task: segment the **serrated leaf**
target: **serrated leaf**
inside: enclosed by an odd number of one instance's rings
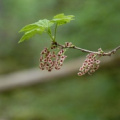
[[[73,18],[75,17],[73,15],[69,15],[65,16],[62,12],[62,14],[59,14],[55,16],[54,17],[51,21],[55,23],[57,23],[57,25],[62,25],[67,23],[71,21],[71,20],[75,20]]]
[[[46,29],[52,26],[53,24],[55,24],[50,21],[46,19],[42,19],[44,20],[39,20],[39,21],[32,24],[27,25],[20,30],[19,32],[25,32],[23,31],[27,32],[25,31],[30,31],[30,30],[39,28],[40,30],[40,28],[43,29],[43,28]]]
[[[20,30],[19,32],[29,31],[33,29],[38,28],[38,25],[34,24],[30,24],[28,25],[27,25]]]
[[[20,43],[24,41],[25,40],[27,40],[34,36],[36,34],[43,34],[41,33],[45,30],[42,31],[42,29],[33,29],[33,30],[26,32],[25,33],[22,37],[18,43]]]
[[[53,23],[50,21],[46,19],[42,19],[44,20],[39,20],[39,21],[32,24],[27,25],[20,30],[20,32],[25,32],[21,39],[20,39],[19,43],[24,41],[25,40],[29,39],[34,36],[34,35],[39,33],[42,34],[42,33],[48,31],[46,30],[50,30],[48,29],[55,23]]]
[[[36,24],[40,27],[48,28],[52,26],[54,23],[53,23],[49,20],[45,19],[43,20],[39,20]]]

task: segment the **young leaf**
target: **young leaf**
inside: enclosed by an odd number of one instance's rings
[[[42,34],[44,30],[43,28],[43,30],[38,28],[39,29],[35,29],[25,32],[25,33],[22,37],[18,43],[20,43],[24,41],[25,40],[27,40],[34,36],[36,34]]]
[[[37,26],[34,22],[34,24],[31,24],[27,25],[20,30],[19,32],[26,32],[36,28],[38,28],[38,24]]]
[[[53,24],[55,24],[50,21],[46,19],[42,20],[39,20],[36,24],[40,27],[47,28],[47,29],[53,25]]]
[[[54,17],[51,21],[54,23],[57,23],[57,25],[62,25],[67,23],[71,21],[71,20],[75,20],[72,18],[75,16],[71,15],[67,15],[66,17],[63,13],[61,14],[59,14],[55,16]]]
[[[42,34],[43,32],[47,32],[54,23],[53,23],[50,21],[46,19],[42,19],[44,20],[39,20],[39,21],[32,24],[30,24],[24,27],[19,31],[21,32],[25,32],[21,39],[20,39],[19,43],[24,41],[25,40],[29,39],[35,35],[36,34]]]

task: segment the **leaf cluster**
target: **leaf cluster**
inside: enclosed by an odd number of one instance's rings
[[[24,32],[24,34],[20,40],[19,39],[19,43],[20,43],[31,38],[32,37],[37,34],[47,33],[50,37],[52,41],[55,41],[55,39],[57,27],[58,26],[68,23],[72,20],[73,20],[74,16],[73,15],[69,15],[65,16],[62,12],[62,14],[59,14],[53,17],[53,19],[51,20],[46,19],[40,20],[37,22],[27,25],[20,30],[19,32]],[[52,35],[51,28],[54,24],[56,27],[54,29],[55,33],[54,31],[54,35]]]

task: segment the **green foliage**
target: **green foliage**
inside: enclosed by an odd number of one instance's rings
[[[53,22],[58,24],[56,25],[62,25],[67,23],[71,21],[71,20],[75,20],[72,18],[75,16],[71,15],[66,16],[62,13],[63,14],[59,14],[55,16],[54,17],[52,21]]]
[[[20,40],[19,43],[24,41],[25,40],[26,40],[32,37],[36,34],[42,34],[43,32],[47,32],[48,30],[53,24],[52,22],[46,19],[42,19],[44,20],[39,20],[39,21],[32,24],[26,26],[21,29],[20,32],[25,32],[25,33]]]
[[[55,40],[56,33],[57,27],[57,26],[65,24],[71,21],[71,19],[72,21],[74,16],[72,15],[65,16],[64,14],[59,14],[55,16],[54,17],[52,20],[42,19],[44,20],[39,20],[39,21],[32,24],[27,25],[20,30],[20,32],[25,32],[21,39],[20,39],[19,43],[24,42],[22,41],[27,40],[34,36],[36,34],[41,34],[45,32],[48,33],[48,34],[54,42]],[[55,33],[54,37],[53,35],[52,36],[51,29],[51,25],[52,27],[55,23],[56,25],[55,29]]]

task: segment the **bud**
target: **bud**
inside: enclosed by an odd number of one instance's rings
[[[71,47],[72,45],[72,43],[70,42],[65,42],[65,47]]]

